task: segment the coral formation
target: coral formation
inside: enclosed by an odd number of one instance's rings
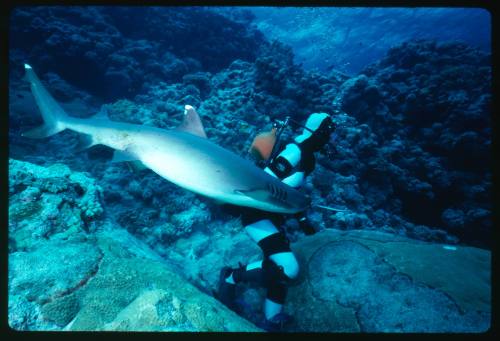
[[[91,232],[94,228],[96,220],[101,217],[103,210],[100,200],[102,189],[93,179],[81,173],[72,172],[66,165],[56,164],[46,168],[25,162],[9,159],[9,194],[10,198],[9,213],[9,234],[12,242],[10,246],[11,251],[27,251],[34,247],[38,241],[53,237],[65,239],[70,238],[74,234]]]
[[[36,59],[32,62],[41,75],[48,71],[54,72],[96,96],[112,99],[134,95],[140,88],[157,80],[179,82],[185,74],[203,69],[211,72],[218,71],[230,64],[234,59],[254,60],[259,46],[265,41],[259,31],[250,29],[245,25],[227,19],[223,16],[200,7],[90,7],[41,6],[17,8],[11,14],[10,48],[29,52],[19,58]],[[14,71],[19,75],[20,69]]]

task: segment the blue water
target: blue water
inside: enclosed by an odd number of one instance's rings
[[[285,42],[293,47],[296,54],[296,61],[303,64],[305,68],[317,68],[323,70],[333,67],[352,74],[359,72],[364,66],[379,59],[392,47],[403,41],[415,39],[458,40],[487,51],[491,51],[491,15],[487,10],[478,8],[398,8],[313,7],[287,8],[250,7],[249,9],[256,17],[254,23],[267,37]]]

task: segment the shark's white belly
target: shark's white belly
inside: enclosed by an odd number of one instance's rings
[[[250,203],[253,199],[243,196],[235,191],[237,184],[231,183],[230,179],[222,174],[222,167],[218,167],[209,156],[190,146],[146,144],[136,148],[136,153],[144,165],[162,177],[176,184],[189,190],[212,198],[231,202],[237,204]]]
[[[210,186],[209,177],[200,170],[200,165],[195,163],[179,154],[166,153],[161,150],[153,149],[148,149],[139,154],[141,161],[149,168],[168,180],[191,190],[211,192],[216,190]]]

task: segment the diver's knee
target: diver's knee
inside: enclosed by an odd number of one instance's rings
[[[284,253],[279,253],[271,255],[270,258],[275,264],[282,268],[283,273],[288,279],[292,280],[298,277],[299,271],[300,269],[299,264],[295,256],[292,252],[282,252]]]
[[[292,280],[297,278],[300,270],[299,264],[295,256],[291,253],[289,254],[291,255],[290,259],[284,267],[284,273],[288,278]]]

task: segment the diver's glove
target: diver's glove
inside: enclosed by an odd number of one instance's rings
[[[303,232],[307,235],[312,235],[316,233],[317,231],[307,218],[306,216],[303,216],[298,219],[299,221],[299,226]]]

